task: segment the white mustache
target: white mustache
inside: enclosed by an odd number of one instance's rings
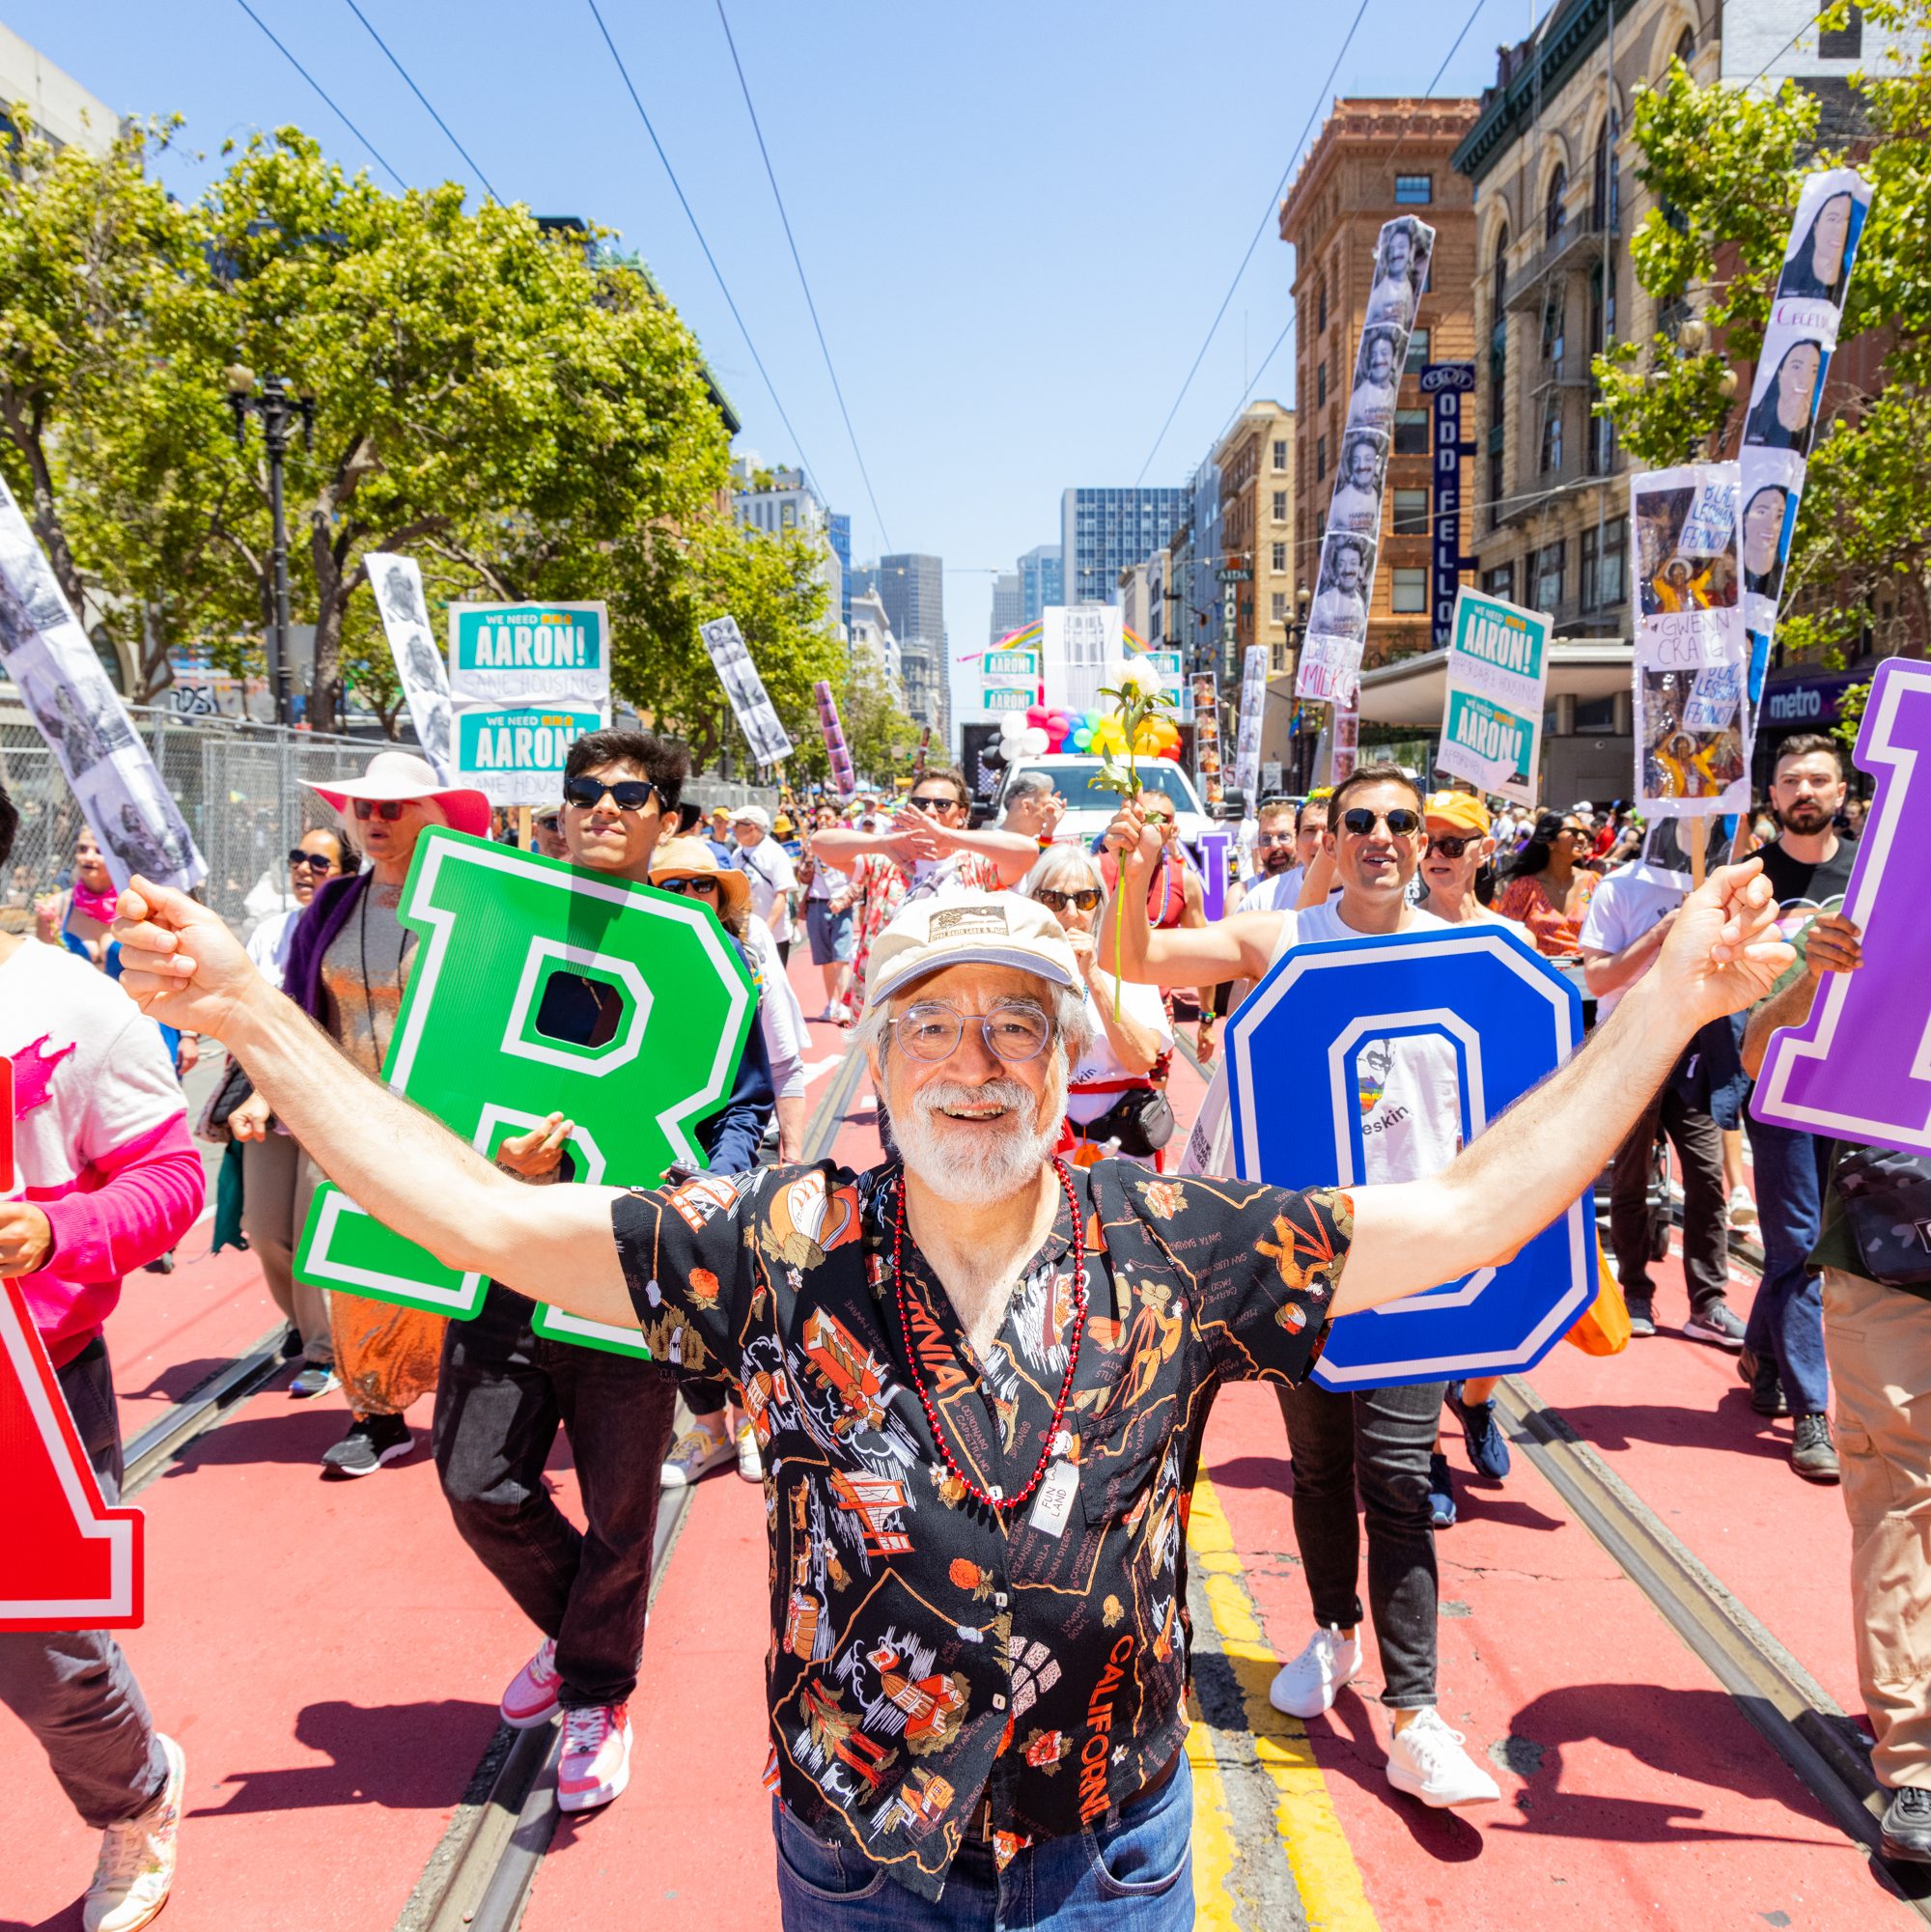
[[[931,1082],[913,1096],[914,1108],[919,1114],[928,1115],[951,1107],[995,1105],[1021,1118],[1034,1098],[1019,1081],[1003,1078],[996,1078],[977,1086],[952,1081]]]

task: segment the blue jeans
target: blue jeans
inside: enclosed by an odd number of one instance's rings
[[[904,1888],[855,1851],[831,1846],[800,1824],[780,1801],[772,1801],[782,1932],[904,1932],[912,1925],[938,1932],[1188,1932],[1194,1922],[1190,1856],[1191,1774],[1184,1757],[1165,1785],[1148,1799],[1128,1802],[1077,1834],[1042,1840],[1019,1852],[1000,1874],[988,1845],[968,1843],[961,1848],[939,1901],[929,1902]]]
[[[1792,1414],[1822,1414],[1827,1410],[1829,1383],[1824,1345],[1820,1276],[1808,1268],[1808,1257],[1819,1236],[1826,1158],[1830,1143],[1819,1136],[1764,1123],[1746,1115],[1751,1147],[1765,1267],[1747,1328],[1744,1346],[1777,1364]]]

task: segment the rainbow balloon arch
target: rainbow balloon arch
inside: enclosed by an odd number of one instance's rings
[[[1111,713],[1093,710],[1076,712],[1036,703],[1022,713],[1008,713],[1001,721],[1000,747],[1008,758],[1066,753],[1105,757],[1124,754],[1128,746],[1119,718]],[[1139,729],[1133,748],[1136,757],[1180,760],[1183,740],[1173,719],[1160,715],[1147,720]],[[1039,648],[1044,624],[1037,620],[999,638],[985,655]],[[1136,632],[1123,630],[1123,642],[1131,653],[1145,654],[1149,646]]]

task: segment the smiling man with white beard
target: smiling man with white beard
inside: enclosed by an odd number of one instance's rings
[[[1053,915],[1033,900],[986,893],[913,904],[882,933],[870,955],[865,1047],[905,1155],[860,1174],[828,1162],[695,1179],[668,1190],[522,1187],[333,1051],[299,1012],[264,984],[216,915],[179,894],[140,883],[122,900],[123,984],[154,1017],[223,1039],[282,1120],[359,1205],[458,1269],[474,1269],[593,1320],[636,1326],[658,1358],[687,1375],[728,1371],[742,1386],[766,1467],[772,1599],[766,1665],[779,1890],[786,1932],[1029,1925],[1166,1932],[1192,1924],[1183,1472],[1208,1404],[1223,1381],[1304,1378],[1331,1317],[1417,1292],[1512,1253],[1586,1188],[1698,1023],[1761,998],[1794,955],[1768,934],[1768,892],[1753,864],[1720,872],[1686,904],[1657,964],[1589,1048],[1429,1179],[1346,1191],[1156,1175],[1119,1160],[1074,1170],[1051,1154],[1085,1023],[1073,951]]]

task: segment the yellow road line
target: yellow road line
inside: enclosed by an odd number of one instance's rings
[[[1192,1858],[1196,1932],[1241,1932],[1227,1887],[1235,1861],[1232,1818],[1209,1728],[1197,1719],[1188,1733],[1186,1748],[1193,1781]]]
[[[1259,1622],[1228,1524],[1212,1482],[1202,1470],[1193,1491],[1188,1538],[1222,1649],[1235,1669],[1257,1759],[1278,1791],[1277,1825],[1311,1932],[1379,1932],[1363,1883],[1302,1724],[1273,1709],[1266,1693],[1278,1663]],[[1196,1871],[1196,1896],[1208,1895],[1208,1880]],[[1196,1802],[1196,1834],[1201,1808]]]

